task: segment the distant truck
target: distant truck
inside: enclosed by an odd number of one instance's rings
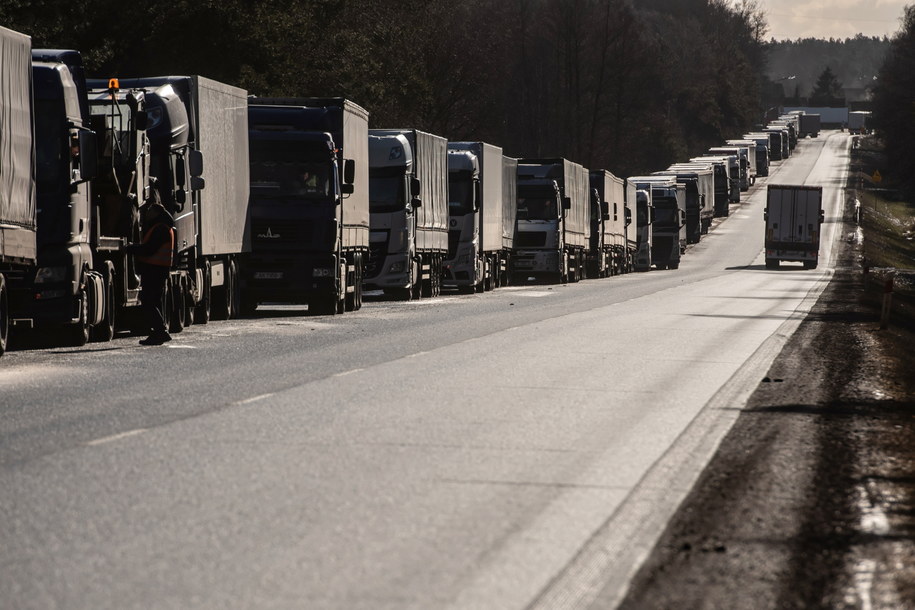
[[[714,217],[727,217],[729,214],[729,204],[732,194],[736,189],[739,197],[739,191],[736,181],[731,179],[731,172],[733,159],[728,157],[721,157],[703,156],[690,159],[689,163],[695,163],[710,164],[713,166],[714,178],[714,196],[713,213]]]
[[[755,140],[744,138],[740,139],[732,139],[726,140],[726,145],[739,147],[747,152],[747,169],[750,186],[754,185],[759,174],[757,151],[757,144]]]
[[[144,91],[149,122],[147,132],[150,141],[151,171],[165,207],[175,217],[176,255],[168,287],[171,305],[170,326],[173,331],[193,322],[205,323],[210,319],[230,319],[240,314],[240,260],[251,250],[249,202],[249,153],[246,91],[205,77],[192,75],[119,79],[121,86]]]
[[[802,262],[805,269],[813,269],[817,267],[821,230],[821,226],[824,221],[824,212],[822,202],[822,187],[812,186],[768,185],[767,202],[764,218],[766,224],[765,237],[765,264],[768,269],[777,269],[781,261],[789,261]]]
[[[505,214],[510,213],[513,220],[513,207],[505,205],[505,196],[513,197],[514,188],[505,189],[504,180],[516,181],[516,177],[504,172],[504,159],[501,148],[481,142],[448,142],[449,193],[449,223],[448,256],[444,262],[443,286],[472,291],[491,290],[500,285],[509,259],[510,247],[506,248],[504,238]]]
[[[798,137],[803,138],[809,136],[814,138],[818,137],[819,132],[821,128],[821,116],[818,114],[798,114]]]
[[[448,253],[448,176],[447,139],[414,129],[370,129],[369,136],[370,257],[364,282],[366,289],[379,289],[396,298],[406,300],[440,294],[444,261]]]
[[[243,264],[241,291],[242,312],[251,313],[262,302],[307,303],[311,314],[330,315],[361,309],[362,303],[362,283],[369,250],[369,186],[368,113],[354,102],[340,98],[249,98],[248,103],[248,122],[250,150],[250,174],[251,252]]]
[[[588,170],[576,163],[562,158],[546,159],[518,159],[518,179],[517,230],[512,272],[515,279],[524,280],[531,277],[564,283],[568,281],[577,282],[585,276],[586,254],[589,244],[591,202]]]
[[[591,192],[593,198],[591,212],[591,229],[588,254],[588,277],[604,277],[621,274],[628,271],[628,260],[626,238],[626,227],[632,221],[625,204],[625,182],[607,170],[593,170],[589,172]]]
[[[771,139],[771,134],[752,132],[743,135],[743,139],[756,142],[756,155],[757,177],[766,177],[769,175]]]
[[[677,269],[687,244],[686,233],[686,203],[685,186],[677,182],[676,177],[654,175],[631,177],[627,179],[628,188],[638,191],[650,191],[652,209],[651,228],[651,263],[658,269]]]
[[[0,357],[6,351],[12,314],[11,308],[24,308],[24,303],[17,304],[9,293],[18,285],[24,284],[26,276],[34,272],[37,259],[36,186],[36,159],[32,99],[31,39],[27,36],[0,26],[0,73],[3,77],[0,93],[0,133],[5,142],[0,147],[0,219]]]
[[[640,187],[637,182],[632,182],[628,177],[626,183],[626,206],[633,210],[635,219],[633,237],[627,236],[633,253],[632,260],[632,269],[639,272],[650,271],[652,263],[652,226],[654,215],[651,189],[647,187]],[[634,237],[634,244],[630,242]]]
[[[714,155],[732,157],[736,157],[737,161],[736,167],[732,162],[731,169],[731,177],[734,178],[736,169],[739,191],[734,199],[732,194],[732,202],[739,203],[740,199],[739,192],[743,192],[747,191],[752,183],[750,172],[750,166],[748,148],[738,146],[729,145],[710,148],[707,154]]]
[[[848,114],[848,119],[847,124],[849,133],[856,134],[865,134],[869,132],[868,122],[872,113],[869,111],[850,111]]]
[[[653,173],[652,175],[667,175],[675,177],[678,183],[683,184],[685,188],[686,204],[686,235],[687,243],[698,243],[702,235],[707,234],[714,215],[714,166],[709,163],[685,163],[672,165],[668,169]]]

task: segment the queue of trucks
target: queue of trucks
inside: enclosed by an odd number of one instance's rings
[[[9,330],[48,330],[57,342],[73,345],[112,339],[117,329],[140,329],[140,278],[124,246],[141,241],[140,208],[155,195],[175,220],[175,255],[163,305],[171,333],[191,324],[249,315],[262,303],[305,303],[310,313],[328,315],[360,309],[367,289],[405,300],[437,296],[444,288],[475,293],[533,280],[564,283],[653,269],[677,269],[688,245],[697,243],[759,177],[768,175],[771,161],[786,158],[797,142],[801,115],[792,114],[654,174],[623,179],[606,170],[591,170],[567,158],[512,158],[490,142],[454,141],[415,129],[369,129],[369,112],[347,99],[310,97],[264,98],[198,75],[87,80],[78,51],[32,50],[29,37],[0,27],[0,70],[5,75],[0,96],[0,204],[0,355],[6,348]],[[785,213],[771,200],[767,217],[786,227]],[[777,248],[769,265],[795,257]],[[788,243],[767,220],[773,243]]]

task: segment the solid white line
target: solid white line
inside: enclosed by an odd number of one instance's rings
[[[86,442],[85,444],[89,446],[95,446],[107,443],[129,437],[138,435],[146,431],[146,429],[136,429],[133,430],[105,437]]]
[[[274,393],[267,393],[265,394],[259,395],[245,399],[237,401],[232,404],[240,405],[252,403],[263,399],[268,398],[274,395]]]
[[[332,377],[341,377],[345,376],[365,370],[361,368],[357,368],[355,369],[354,369],[338,373],[332,375]]]

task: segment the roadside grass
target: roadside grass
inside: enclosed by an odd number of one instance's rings
[[[885,176],[878,182],[873,181],[874,172],[884,169],[882,144],[873,136],[859,137],[852,151],[852,185],[855,197],[860,205],[859,224],[864,236],[861,252],[868,267],[876,272],[872,279],[881,282],[889,270],[896,270],[895,291],[915,296],[915,203],[905,196],[893,176]]]

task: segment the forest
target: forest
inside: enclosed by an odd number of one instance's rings
[[[757,0],[349,0],[152,0],[141,4],[105,0],[7,0],[0,5],[0,24],[33,36],[33,47],[74,48],[82,51],[90,76],[103,77],[190,73],[203,75],[247,89],[253,95],[345,96],[370,110],[372,127],[416,127],[454,139],[474,139],[499,144],[513,157],[564,156],[592,168],[605,168],[624,176],[652,170],[699,152],[760,122],[767,108],[810,95],[818,77],[828,68],[838,85],[848,88],[865,81],[870,87],[893,41],[860,36],[845,40],[766,41],[766,14]]]
[[[594,168],[606,168],[622,176],[661,167],[737,134],[759,120],[759,101],[765,61],[765,21],[755,2],[748,0],[736,6],[724,0],[427,0],[150,0],[141,4],[105,0],[7,0],[0,5],[0,24],[32,36],[34,47],[73,48],[82,51],[90,76],[104,77],[196,73],[242,87],[255,95],[347,96],[370,111],[372,127],[415,127],[452,138],[495,142],[513,156],[564,156]]]

